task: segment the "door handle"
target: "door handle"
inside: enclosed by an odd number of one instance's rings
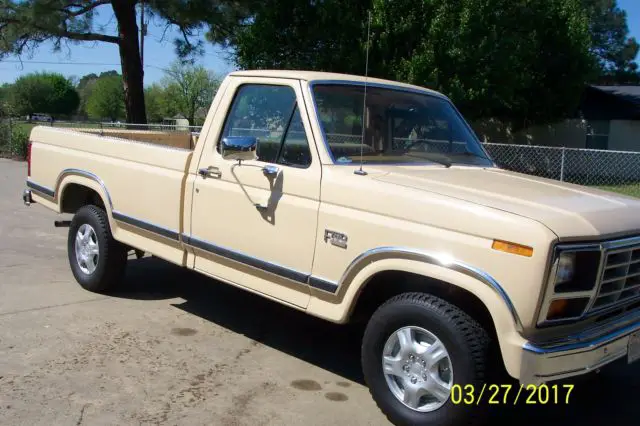
[[[214,166],[210,166],[206,168],[200,168],[197,172],[204,178],[211,177],[220,178],[222,174],[219,168]]]
[[[262,168],[263,173],[268,176],[274,176],[278,174],[279,170],[280,169],[276,166],[271,165],[267,165]]]
[[[258,203],[254,203],[254,206],[258,211],[265,212],[268,210],[268,205],[266,205]]]

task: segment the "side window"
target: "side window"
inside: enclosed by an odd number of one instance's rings
[[[309,148],[296,100],[295,91],[289,86],[259,85],[244,85],[239,88],[227,117],[221,139],[228,136],[253,136],[258,139],[257,154],[259,161],[296,166],[308,166],[311,160]]]

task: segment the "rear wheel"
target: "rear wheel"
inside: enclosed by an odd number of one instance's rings
[[[112,288],[119,283],[124,275],[127,258],[127,251],[125,246],[114,239],[111,233],[107,215],[105,211],[98,207],[89,205],[81,208],[77,211],[69,227],[68,242],[68,254],[71,270],[77,282],[85,289],[94,292],[104,292]]]
[[[364,376],[371,393],[378,406],[392,423],[398,425],[461,425],[480,420],[483,409],[452,402],[451,395],[455,385],[462,386],[471,385],[478,389],[482,388],[488,363],[489,337],[485,330],[471,317],[453,305],[439,298],[421,293],[405,293],[390,299],[375,312],[368,323],[363,339],[362,362]]]

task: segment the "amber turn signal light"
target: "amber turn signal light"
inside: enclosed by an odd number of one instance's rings
[[[589,301],[588,297],[583,298],[557,299],[552,301],[547,312],[547,320],[551,321],[554,320],[576,318],[581,317]]]
[[[549,307],[547,315],[547,319],[550,320],[562,318],[565,311],[568,305],[568,299],[557,299],[552,302]]]
[[[533,255],[533,248],[531,247],[515,243],[499,240],[494,240],[492,245],[492,249],[512,254],[521,255],[521,256],[530,257]]]

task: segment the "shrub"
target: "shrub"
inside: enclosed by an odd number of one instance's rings
[[[29,134],[28,131],[20,127],[13,127],[11,134],[10,147],[10,151],[12,155],[21,159],[26,159],[27,153],[27,146],[29,138]]]

